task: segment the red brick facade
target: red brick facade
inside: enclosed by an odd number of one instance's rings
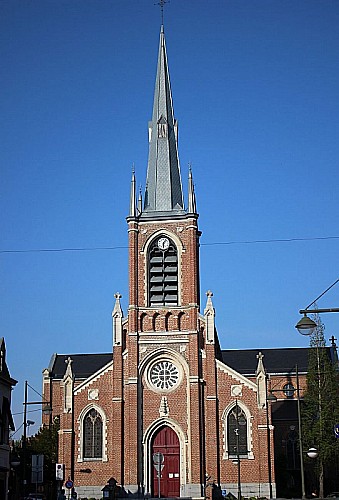
[[[100,491],[112,476],[127,492],[153,495],[154,490],[154,469],[152,461],[152,442],[160,429],[167,426],[175,431],[180,445],[178,496],[191,496],[196,498],[204,496],[207,478],[236,495],[238,486],[238,465],[234,450],[229,450],[227,432],[227,414],[237,403],[246,416],[248,450],[246,456],[242,456],[240,474],[242,493],[248,495],[269,495],[266,397],[264,391],[265,375],[258,362],[259,371],[255,377],[245,377],[224,364],[220,358],[219,345],[214,324],[214,311],[209,292],[206,308],[203,315],[198,310],[198,236],[197,217],[188,216],[177,220],[139,222],[129,220],[129,258],[130,300],[127,318],[117,317],[114,326],[114,345],[112,361],[85,380],[74,374],[71,360],[65,363],[65,373],[62,379],[53,380],[53,413],[60,416],[59,462],[66,465],[66,477],[73,477],[78,495],[100,497]],[[148,246],[158,236],[167,236],[177,245],[179,270],[179,305],[170,307],[148,307]],[[83,457],[84,435],[84,416],[92,407],[101,414],[103,427],[102,456],[97,459]],[[150,371],[156,362],[165,360],[173,363],[178,371],[178,381],[172,390],[161,390],[152,383]],[[49,372],[45,370],[45,393],[49,394]],[[285,376],[273,382],[281,388],[286,382]],[[273,433],[270,425],[270,449],[273,457]],[[272,490],[275,491],[273,463],[271,473]],[[115,312],[120,308],[120,297],[117,293]]]
[[[262,356],[253,353],[251,363],[254,367],[249,374],[226,362],[220,347],[214,320],[215,316],[211,292],[207,292],[207,301],[203,313],[200,308],[199,259],[199,234],[192,177],[190,172],[188,211],[181,206],[179,171],[174,152],[176,145],[176,123],[170,114],[165,118],[155,106],[167,99],[171,105],[169,81],[162,95],[156,99],[150,136],[150,164],[161,170],[162,179],[177,179],[175,186],[168,186],[164,180],[159,189],[151,168],[149,190],[154,208],[135,206],[135,182],[133,173],[130,215],[127,219],[129,239],[129,304],[127,314],[123,316],[118,293],[113,311],[113,352],[105,355],[71,355],[54,357],[44,375],[44,393],[52,400],[53,412],[60,420],[59,445],[59,462],[65,464],[66,479],[72,478],[79,498],[102,498],[102,489],[112,477],[126,494],[153,495],[158,491],[158,480],[153,463],[154,450],[162,450],[164,471],[160,478],[160,492],[171,491],[171,496],[199,498],[207,496],[212,484],[237,496],[240,488],[244,496],[268,496],[275,493],[273,428],[271,424],[271,406],[267,409],[267,377]],[[151,280],[151,251],[156,247],[165,268],[172,269],[171,284],[166,286],[167,276],[161,278],[163,289],[171,290],[171,298],[156,305],[158,299],[151,300],[151,281],[159,282],[156,273]],[[160,42],[157,81],[166,81],[167,62],[162,31]],[[287,381],[295,383],[291,374],[270,377],[269,384],[282,388]],[[154,189],[165,192],[168,187],[173,187],[170,201],[154,196]],[[168,245],[172,247],[172,255],[166,258]],[[178,201],[173,202],[173,190]]]

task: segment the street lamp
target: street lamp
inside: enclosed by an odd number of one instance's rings
[[[52,411],[51,402],[46,400],[40,401],[34,401],[28,402],[28,387],[29,385],[27,379],[25,382],[24,403],[23,401],[24,409],[23,434],[22,448],[23,468],[23,489],[25,494],[26,485],[27,481],[26,474],[26,459],[27,437],[27,429],[30,425],[34,425],[34,421],[27,419],[27,405],[44,405],[42,410],[44,414],[52,415]]]
[[[241,500],[242,496],[241,489],[241,474],[240,455],[240,451],[239,430],[239,423],[240,425],[239,418],[239,410],[238,401],[236,398],[236,428],[234,431],[236,435],[236,444],[237,464],[238,485],[238,489],[237,500]]]
[[[339,312],[339,308],[312,309],[309,309],[312,305],[316,303],[319,298],[320,298],[339,282],[339,279],[338,279],[331,285],[321,294],[304,309],[300,310],[299,313],[304,315],[295,326],[298,330],[300,334],[308,336],[312,334],[315,329],[316,329],[317,325],[312,319],[307,316],[307,314],[312,313],[322,313],[335,312]]]
[[[271,439],[269,423],[269,407],[268,403],[270,399],[269,400],[268,389],[268,377],[266,373],[265,380],[265,385],[266,407],[266,415],[267,437],[267,448],[268,470],[269,492],[269,498],[271,499],[273,498],[272,479],[271,458]],[[271,394],[275,399],[276,400],[275,396]]]
[[[316,322],[311,319],[306,315],[309,313],[316,313],[314,314],[329,312],[339,312],[339,308],[315,309],[308,309],[317,302],[317,300],[325,294],[334,286],[339,282],[339,279],[337,279],[321,294],[304,309],[299,311],[300,314],[304,314],[304,317],[297,323],[296,327],[301,335],[311,335],[316,330],[318,326]],[[318,409],[320,417],[319,418],[321,423],[322,407],[322,394],[320,377],[321,373],[320,368],[319,343],[317,338],[316,345],[317,363],[318,385],[319,385],[318,390]],[[307,454],[311,458],[316,458],[318,455],[318,451],[314,448],[309,450]],[[320,487],[320,495],[324,496],[323,495],[323,481],[320,481],[320,477],[323,478],[321,473],[319,477]],[[322,428],[320,425],[320,441],[322,441]],[[323,470],[323,465],[322,460],[320,460],[321,464],[320,465],[321,470]]]
[[[312,447],[306,452],[309,458],[314,459],[318,457],[318,450],[316,448]]]

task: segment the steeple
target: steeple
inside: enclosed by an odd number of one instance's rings
[[[149,154],[144,209],[142,216],[161,212],[177,214],[184,214],[184,206],[178,154],[178,137],[177,122],[174,116],[165,41],[164,29],[162,25],[160,36],[157,71],[155,87],[152,120],[149,124]]]

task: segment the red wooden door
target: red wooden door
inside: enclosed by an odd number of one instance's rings
[[[180,449],[178,435],[170,428],[164,425],[158,432],[153,439],[152,450],[152,458],[154,453],[161,452],[164,456],[164,461],[160,479],[160,489],[161,497],[180,497],[180,474],[179,470],[180,460]],[[158,476],[152,462],[152,470],[153,496],[158,498]]]

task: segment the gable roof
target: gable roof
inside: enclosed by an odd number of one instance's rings
[[[237,350],[221,350],[221,360],[227,365],[244,375],[251,376],[255,375],[258,362],[257,356],[260,351],[264,355],[263,362],[266,371],[271,374],[286,374],[295,372],[295,366],[298,365],[299,372],[307,372],[308,362],[308,356],[309,348],[279,348],[275,349],[259,349]]]
[[[112,353],[84,354],[53,354],[49,368],[53,374],[53,377],[57,379],[63,379],[67,366],[66,361],[69,357],[73,360],[71,365],[74,376],[79,379],[79,378],[86,379],[112,361],[113,356]]]

